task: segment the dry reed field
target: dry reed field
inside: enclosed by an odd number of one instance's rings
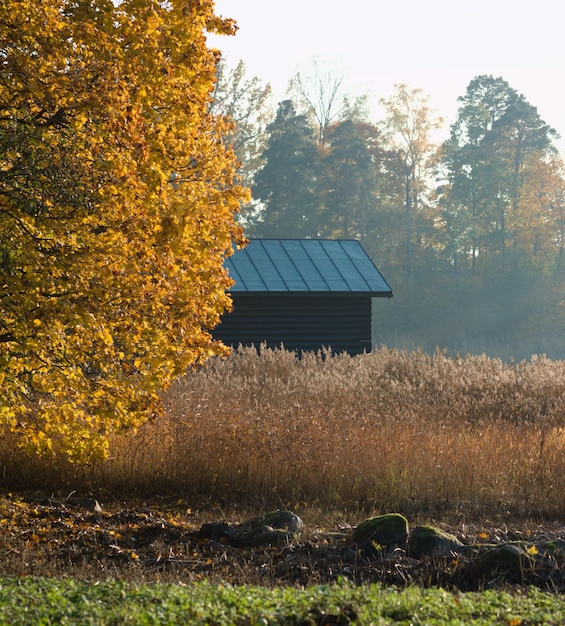
[[[449,356],[439,351],[432,355],[381,348],[357,357],[324,353],[301,355],[282,350],[240,348],[225,360],[215,359],[180,380],[165,394],[165,418],[146,424],[138,433],[114,438],[111,459],[82,469],[53,459],[34,460],[23,457],[6,437],[0,447],[0,463],[5,488],[87,492],[105,500],[121,498],[181,497],[187,502],[252,508],[286,507],[364,513],[401,512],[409,517],[433,517],[454,520],[528,518],[563,519],[565,507],[565,362],[539,357],[511,364],[483,356]]]

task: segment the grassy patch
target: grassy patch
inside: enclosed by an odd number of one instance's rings
[[[133,585],[118,581],[92,583],[40,578],[0,578],[0,623],[13,625],[26,624],[80,624],[84,625],[151,624],[220,624],[224,626],[250,624],[407,624],[505,624],[509,626],[532,624],[561,624],[565,622],[565,599],[533,590],[520,594],[494,592],[459,594],[437,589],[384,589],[377,585],[355,587],[347,584],[318,586],[305,589],[218,585],[203,583],[191,585]]]

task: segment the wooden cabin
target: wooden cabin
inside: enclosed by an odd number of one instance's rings
[[[226,260],[226,266],[235,283],[230,289],[234,310],[225,314],[212,335],[230,346],[265,344],[269,347],[284,347],[289,350],[304,351],[316,351],[324,347],[331,348],[334,353],[345,352],[355,355],[372,349],[371,323],[372,303],[374,298],[392,297],[392,291],[386,280],[358,242],[354,240],[282,239],[256,239]]]

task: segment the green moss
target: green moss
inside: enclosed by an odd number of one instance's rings
[[[393,513],[367,519],[356,528],[353,534],[353,542],[358,544],[367,546],[372,544],[377,545],[389,550],[399,547],[405,547],[409,530],[407,518],[399,514]]]
[[[441,555],[448,556],[452,551],[456,551],[463,547],[463,544],[453,535],[433,526],[419,526],[413,530],[408,541],[408,553],[411,557],[419,559],[426,555]]]

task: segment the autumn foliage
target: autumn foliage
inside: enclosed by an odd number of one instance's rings
[[[206,32],[232,33],[233,22],[215,17],[213,2],[202,0],[139,0],[78,2],[69,0],[4,0],[0,5],[0,410],[0,424],[16,433],[18,440],[38,451],[63,451],[74,461],[107,454],[107,435],[125,428],[134,427],[161,410],[158,393],[190,366],[223,349],[208,334],[229,302],[223,261],[242,236],[233,216],[247,192],[236,183],[234,155],[221,144],[225,121],[209,113],[217,56],[206,44]]]

